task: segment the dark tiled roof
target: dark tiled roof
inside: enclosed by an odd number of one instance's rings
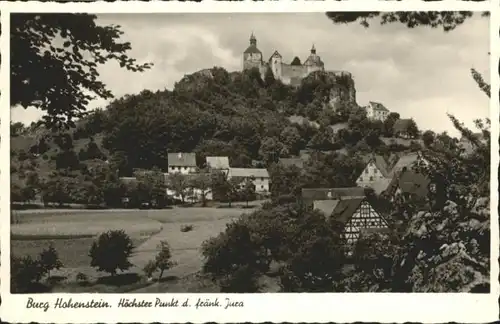
[[[343,199],[339,201],[334,210],[331,216],[335,220],[343,224],[347,223],[361,204],[366,198],[354,198],[352,199]]]
[[[291,63],[290,64],[290,65],[295,66],[300,66],[302,65],[301,62],[300,58],[296,56],[295,56]]]
[[[168,153],[168,163],[169,167],[174,166],[185,166],[196,167],[196,154],[194,153]]]
[[[398,187],[399,187],[402,192],[408,194],[416,195],[418,197],[422,198],[426,196],[428,192],[428,188],[430,183],[430,179],[423,174],[409,170],[397,173],[394,177],[389,186],[388,191],[393,194]]]
[[[373,159],[376,166],[380,171],[384,177],[389,177],[389,168],[388,164],[385,159],[381,156],[379,155],[375,155]]]
[[[262,54],[262,52],[258,49],[256,45],[251,45],[243,52],[246,54]]]
[[[315,200],[313,203],[313,208],[319,210],[327,216],[333,215],[332,214],[338,204],[340,200],[336,199],[332,199],[334,200]]]

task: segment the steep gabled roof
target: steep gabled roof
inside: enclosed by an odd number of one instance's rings
[[[230,168],[229,173],[230,177],[243,177],[247,178],[252,176],[256,178],[269,178],[269,174],[267,169],[261,168]]]
[[[282,58],[282,56],[276,49],[273,54],[270,56],[268,61],[271,62],[271,61],[274,57],[281,58]]]
[[[295,56],[291,63],[290,64],[290,65],[295,66],[300,66],[302,65],[301,62],[300,58],[296,56]]]
[[[426,176],[424,174],[409,170],[405,170],[407,171],[398,172],[394,177],[389,186],[387,191],[392,195],[398,187],[403,193],[407,194],[411,194],[421,198],[426,197],[429,189],[430,179]]]
[[[394,175],[399,172],[403,170],[404,167],[409,168],[419,160],[420,154],[417,152],[413,152],[400,156],[399,158],[391,170],[391,175]]]
[[[361,204],[366,198],[353,198],[351,199],[343,199],[339,201],[334,210],[331,216],[333,219],[343,224],[347,223]]]
[[[379,195],[383,192],[387,190],[392,181],[392,179],[387,178],[383,178],[374,182],[369,186],[374,190],[375,194]]]
[[[169,167],[175,166],[196,167],[196,154],[194,153],[168,153],[168,163]]]
[[[207,166],[213,169],[229,169],[229,160],[227,156],[207,156],[206,158],[206,162]]]
[[[383,156],[379,155],[373,155],[366,155],[361,157],[362,159],[366,164],[365,169],[368,165],[368,164],[373,162],[377,168],[382,174],[385,177],[390,178],[389,166],[387,162]]]
[[[378,111],[382,111],[389,112],[389,110],[381,103],[371,101],[369,102],[373,109],[373,110]]]
[[[335,199],[331,199],[329,200],[315,200],[313,203],[313,209],[317,209],[319,210],[327,216],[333,215],[332,214],[338,204],[340,200]]]
[[[253,45],[251,45],[243,52],[246,54],[262,54],[262,52],[256,47],[258,46],[251,44]]]

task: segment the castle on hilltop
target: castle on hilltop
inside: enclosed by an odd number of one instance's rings
[[[257,39],[252,32],[250,39],[250,46],[243,52],[243,69],[246,70],[254,68],[258,68],[263,77],[267,70],[270,69],[274,75],[275,79],[278,79],[285,84],[295,85],[299,85],[302,79],[306,77],[311,73],[315,71],[324,71],[324,64],[321,59],[317,54],[314,45],[311,47],[310,54],[303,64],[298,57],[295,57],[290,64],[283,63],[283,58],[279,52],[275,51],[268,60],[267,62],[263,60],[263,54],[257,47]]]

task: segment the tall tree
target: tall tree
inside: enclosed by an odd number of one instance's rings
[[[120,38],[123,33],[118,26],[101,26],[96,23],[97,16],[88,14],[19,13],[11,15],[10,51],[11,69],[11,106],[35,107],[46,112],[43,121],[53,127],[74,126],[74,120],[85,115],[88,103],[95,98],[108,99],[112,98],[112,93],[99,78],[98,66],[109,61],[117,61],[121,67],[134,72],[141,72],[151,67],[151,63],[137,64],[135,60],[127,55],[132,45],[127,42],[120,42]]]

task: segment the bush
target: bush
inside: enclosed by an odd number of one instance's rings
[[[85,274],[81,272],[78,272],[75,279],[79,284],[83,285],[88,283],[88,276]]]
[[[128,270],[133,265],[128,261],[134,247],[131,238],[122,230],[113,230],[101,234],[98,238],[92,245],[88,255],[91,257],[91,266],[96,267],[98,271],[104,271],[109,273],[113,276],[115,275],[118,269],[122,271]]]
[[[158,268],[155,260],[151,260],[144,266],[143,271],[145,274],[147,278],[151,278],[153,274],[157,269]]]
[[[180,232],[188,232],[193,230],[194,226],[190,224],[191,225],[182,225],[180,230],[182,231]]]
[[[34,284],[38,284],[43,276],[47,272],[41,264],[39,260],[34,259],[29,256],[21,257],[23,258],[13,256],[11,260],[11,291],[14,293],[22,293],[31,292],[32,288]]]
[[[161,241],[160,246],[159,245],[160,250],[155,260],[156,266],[160,271],[159,279],[157,280],[161,280],[164,271],[169,269],[176,265],[176,263],[171,261],[171,253],[169,244],[165,241]]]
[[[220,279],[221,292],[234,293],[255,293],[259,291],[258,279],[255,272],[250,267],[246,266],[242,266],[236,270],[233,274],[225,276],[221,281]]]
[[[219,235],[203,243],[202,251],[205,261],[203,268],[204,272],[211,274],[212,278],[220,281],[223,289],[234,292],[254,292],[256,279],[269,271],[271,262],[284,264],[289,276],[281,275],[283,289],[290,291],[332,291],[333,281],[337,278],[344,261],[343,246],[343,241],[337,228],[327,222],[325,216],[317,211],[304,210],[298,204],[294,203],[260,210],[248,215],[244,215],[238,220],[227,225],[226,230]],[[293,281],[297,284],[287,283]]]
[[[54,248],[51,244],[48,249],[44,250],[40,253],[40,263],[44,270],[45,271],[47,272],[49,277],[50,277],[50,271],[54,269],[59,269],[64,266],[63,265],[59,258],[59,256],[55,248]]]

